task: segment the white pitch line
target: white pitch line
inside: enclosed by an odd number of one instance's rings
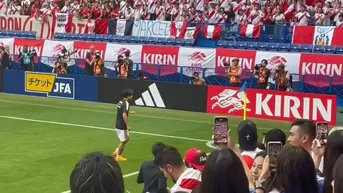
[[[5,103],[19,104],[26,105],[44,107],[55,108],[59,109],[70,110],[80,111],[97,113],[114,114],[115,114],[115,111],[111,111],[97,110],[93,109],[91,110],[88,108],[70,107],[58,106],[46,104],[42,104],[30,103],[16,101],[4,100],[0,100],[0,102]],[[171,117],[153,116],[139,114],[135,114],[132,116],[138,117],[149,118],[153,119],[157,119],[172,120],[185,122],[198,123],[209,124],[213,124],[210,122],[194,120],[180,119]]]
[[[92,110],[85,108],[81,108],[69,107],[59,106],[44,104],[29,103],[16,101],[4,100],[0,100],[0,103],[7,103],[18,104],[36,106],[45,107],[61,109],[70,110],[80,111],[97,113],[114,114],[116,113],[114,112],[100,110],[96,110],[92,109]],[[154,119],[169,120],[170,120],[186,122],[194,123],[209,124],[209,125],[214,123],[207,121],[206,121],[187,119],[180,119],[171,117],[153,116],[139,114],[135,114],[132,116],[139,117]],[[258,127],[259,130],[265,130],[267,131],[271,129],[272,128],[266,128]],[[238,124],[232,124],[229,126],[238,126]],[[281,130],[289,132],[288,131],[288,130],[281,129]]]
[[[139,172],[140,171],[135,171],[137,172],[134,172],[123,175],[123,178],[125,178],[133,176],[138,174]],[[68,193],[72,192],[69,190],[67,191],[61,192],[64,193]],[[127,190],[126,189],[126,191],[127,191]]]
[[[0,118],[16,120],[32,122],[50,124],[61,125],[65,126],[69,126],[78,127],[95,129],[99,130],[114,131],[114,129],[110,128],[101,127],[85,125],[78,124],[66,123],[51,121],[42,120],[23,118],[19,117],[7,116],[0,116]],[[130,131],[130,133],[137,134],[153,136],[169,138],[175,139],[179,139],[193,141],[203,142],[207,142],[208,140],[203,139],[199,139],[186,137],[176,136],[159,134],[143,132],[134,131]]]

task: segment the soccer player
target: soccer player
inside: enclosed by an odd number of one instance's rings
[[[115,157],[116,161],[126,161],[127,159],[121,156],[125,148],[125,146],[129,140],[129,132],[131,128],[130,127],[128,120],[128,116],[130,111],[130,107],[129,102],[132,100],[133,96],[133,90],[129,89],[126,89],[121,92],[123,99],[118,102],[117,107],[117,114],[115,130],[120,141],[119,145],[113,154],[114,158]]]

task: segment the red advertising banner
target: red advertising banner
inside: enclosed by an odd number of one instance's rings
[[[337,96],[333,95],[322,95],[305,93],[285,92],[269,90],[247,89],[247,118],[254,118],[278,121],[293,121],[296,119],[309,119],[318,122],[327,122],[331,125],[336,125],[336,104]],[[208,86],[207,95],[207,113],[231,116],[243,116],[243,97],[238,92],[240,88],[235,88],[219,86]]]
[[[161,71],[162,75],[177,73],[177,69],[179,57],[179,47],[154,46],[148,45],[144,45],[142,46],[141,59],[141,64],[154,64],[152,65],[142,65],[142,70],[146,71],[153,74],[157,74],[158,69],[158,66],[153,66],[156,65],[165,65]]]

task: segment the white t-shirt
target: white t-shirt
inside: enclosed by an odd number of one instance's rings
[[[201,181],[201,172],[192,168],[189,168],[185,170],[178,179],[176,183],[174,185],[170,190],[170,193],[174,193],[180,191],[186,192],[187,193],[191,193],[191,192]]]
[[[243,156],[246,156],[244,155],[251,157],[253,159],[255,159],[256,154],[262,151],[264,151],[258,148],[254,151],[244,151],[240,154]]]
[[[324,164],[323,158],[325,157],[322,157],[321,160],[320,164],[318,169],[323,173],[323,162]],[[315,153],[311,152],[311,156],[313,159],[314,154]]]

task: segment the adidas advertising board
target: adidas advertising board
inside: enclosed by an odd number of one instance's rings
[[[3,92],[3,88],[4,74],[4,70],[0,65],[0,92]]]
[[[206,87],[193,85],[158,82],[137,80],[118,79],[100,78],[99,81],[99,94],[98,92],[99,102],[116,104],[122,98],[120,94],[123,89],[129,88],[134,90],[134,98],[131,105],[139,106],[170,109],[190,111],[201,112],[206,112]]]

